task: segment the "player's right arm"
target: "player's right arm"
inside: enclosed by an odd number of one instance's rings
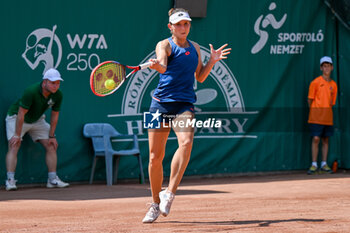
[[[313,100],[313,99],[308,98],[308,103],[309,109],[311,107]]]
[[[158,43],[156,47],[156,59],[151,59],[149,60],[153,63],[152,64],[150,67],[150,68],[155,70],[162,74],[166,71],[167,67],[168,57],[171,53],[171,48],[168,39],[166,39],[159,42]]]
[[[317,90],[317,86],[315,82],[316,81],[312,81],[309,86],[308,97],[308,105],[310,109],[311,106],[313,101],[314,101],[316,94]]]
[[[24,121],[24,117],[25,115],[28,111],[28,109],[26,109],[20,106],[17,115],[16,124],[15,133],[13,137],[9,140],[9,144],[12,146],[13,146],[20,143],[21,141],[21,134]]]

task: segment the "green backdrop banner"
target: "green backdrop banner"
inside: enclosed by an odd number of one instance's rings
[[[338,107],[339,105],[338,111],[338,121],[339,129],[341,137],[337,139],[338,146],[340,149],[340,156],[341,166],[345,168],[350,168],[350,152],[348,144],[350,140],[350,126],[349,128],[350,110],[349,106],[350,100],[350,95],[349,91],[350,83],[349,77],[350,73],[350,66],[349,68],[350,60],[350,44],[347,42],[350,41],[350,31],[345,28],[341,23],[336,23],[338,35],[337,38],[337,46],[338,44],[337,53],[337,57],[338,61],[337,68],[339,70],[338,75],[338,85],[340,86]]]
[[[189,39],[200,43],[203,62],[207,62],[210,55],[208,43],[212,43],[216,49],[226,42],[233,49],[228,59],[217,63],[204,83],[194,83],[198,100],[195,105],[197,118],[214,118],[222,120],[221,128],[196,130],[191,160],[185,175],[198,175],[289,170],[306,170],[310,163],[310,138],[306,122],[308,117],[307,96],[309,83],[320,74],[319,59],[325,55],[331,56],[335,62],[333,77],[339,85],[339,95],[336,107],[335,136],[331,138],[329,161],[339,160],[344,168],[350,168],[349,148],[345,146],[349,138],[349,130],[346,124],[348,113],[349,66],[349,33],[336,20],[322,0],[299,1],[271,0],[213,0],[208,1],[206,18],[193,18]],[[93,1],[39,1],[3,2],[4,11],[0,16],[3,33],[0,44],[2,53],[1,63],[3,70],[0,82],[0,116],[2,120],[0,124],[0,179],[6,179],[5,157],[7,150],[5,123],[6,111],[28,85],[41,80],[44,70],[53,65],[59,70],[64,80],[61,85],[64,98],[56,133],[59,142],[58,157],[58,172],[61,178],[68,181],[88,181],[92,159],[92,147],[90,141],[81,135],[84,123],[101,122],[111,123],[119,131],[126,134],[137,133],[139,138],[144,168],[147,177],[148,151],[147,131],[143,127],[143,112],[147,111],[151,100],[151,94],[158,82],[158,74],[150,70],[144,70],[131,77],[115,94],[103,98],[93,95],[89,86],[89,73],[98,63],[107,60],[116,60],[125,64],[136,65],[155,56],[155,46],[159,40],[170,37],[167,13],[174,1],[155,0],[101,1],[102,9],[98,9]],[[45,151],[26,136],[19,151],[16,177],[20,183],[46,182]],[[123,158],[120,162],[119,179],[138,178],[137,161],[133,158]],[[170,174],[170,161],[177,147],[176,137],[170,133],[164,161],[165,176]],[[104,162],[99,162],[97,169],[96,179],[105,179]],[[123,147],[132,142],[123,142]]]

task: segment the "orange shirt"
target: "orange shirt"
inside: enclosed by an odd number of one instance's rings
[[[313,100],[310,109],[308,123],[320,124],[325,125],[333,125],[333,116],[332,107],[336,102],[337,89],[337,85],[334,80],[326,81],[321,75],[311,82],[309,89],[308,98]]]

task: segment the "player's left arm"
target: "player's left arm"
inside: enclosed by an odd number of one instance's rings
[[[207,64],[203,65],[201,58],[200,47],[197,43],[193,42],[192,42],[196,49],[198,56],[198,65],[195,74],[196,80],[200,82],[204,82],[208,76],[215,63],[223,59],[226,59],[228,54],[230,54],[230,52],[231,48],[224,48],[229,44],[225,44],[218,49],[216,51],[213,47],[212,44],[209,44],[211,52],[211,55],[209,60]]]

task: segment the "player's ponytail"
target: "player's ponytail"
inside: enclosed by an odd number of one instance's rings
[[[168,15],[169,17],[173,14],[174,8],[172,8],[168,11]]]

